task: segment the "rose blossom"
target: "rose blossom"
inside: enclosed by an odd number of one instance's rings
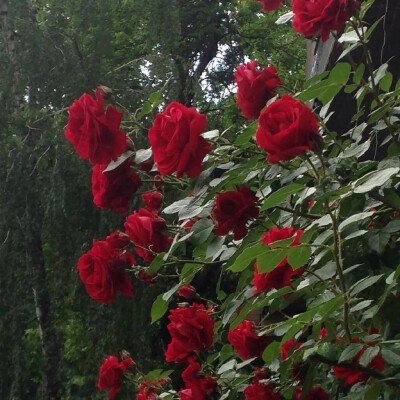
[[[211,145],[200,135],[205,130],[207,122],[206,115],[198,113],[195,108],[189,108],[177,102],[174,102],[169,104],[163,113],[158,113],[154,123],[149,132],[149,138],[155,160],[159,172],[163,175],[169,175],[177,171],[177,178],[181,177],[186,173],[188,177],[192,178],[196,177],[201,173],[202,169],[201,165],[205,155],[211,151]]]
[[[330,31],[339,31],[346,23],[352,15],[356,14],[360,7],[360,2],[357,0],[293,0],[293,9],[294,15],[293,26],[296,31],[309,37],[321,32],[323,42],[329,38]]]
[[[284,95],[281,99],[270,104],[260,116],[256,137],[257,144],[270,154],[268,156],[268,161],[274,164],[284,160],[290,160],[307,150],[313,150],[316,142],[322,140],[318,134],[319,127],[317,118],[309,108],[301,102],[288,95]]]
[[[344,386],[350,386],[355,384],[359,382],[365,382],[369,379],[370,375],[368,373],[341,366],[334,366],[333,371],[335,376],[340,379],[345,379]],[[379,354],[372,359],[372,360],[366,367],[370,369],[381,371],[385,370],[385,364],[382,356]],[[356,356],[354,360],[352,360],[358,364],[363,354],[368,347],[366,344]],[[356,343],[359,342],[359,338],[355,338],[351,341]],[[371,333],[375,333],[373,330]]]
[[[247,64],[239,66],[235,75],[235,81],[238,85],[237,102],[241,109],[243,114],[248,120],[257,119],[262,109],[267,103],[267,101],[276,95],[276,88],[283,84],[277,73],[277,69],[273,66],[267,67],[262,70],[257,68],[258,63],[257,61],[253,61]]]
[[[304,400],[328,400],[328,395],[325,390],[321,387],[317,386],[319,387],[311,387],[308,393],[305,397]],[[302,393],[302,388],[300,387],[296,387],[294,395],[294,400],[303,400]]]
[[[92,191],[95,205],[102,209],[110,209],[120,213],[126,213],[128,210],[130,197],[135,193],[142,183],[140,177],[130,168],[134,163],[130,158],[116,168],[110,171],[105,172],[107,165],[105,164],[99,164],[93,167],[92,182]]]
[[[121,379],[123,374],[130,369],[134,368],[135,364],[132,358],[128,357],[119,362],[117,357],[113,355],[109,355],[105,360],[101,367],[99,374],[98,386],[99,390],[103,390],[110,389],[108,400],[111,400],[115,398],[121,389]]]
[[[145,204],[146,205],[146,209],[150,211],[156,211],[161,207],[163,199],[163,196],[158,192],[147,192],[142,194],[142,200]]]
[[[293,279],[299,276],[304,272],[304,268],[299,268],[295,270],[288,264],[287,257],[285,257],[278,266],[277,266],[271,271],[267,273],[260,273],[256,262],[254,266],[254,278],[252,283],[255,287],[254,295],[264,291],[267,292],[273,288],[278,289],[288,286],[290,286]],[[277,241],[290,238],[295,236],[294,240],[290,246],[298,246],[300,243],[300,239],[304,232],[301,230],[295,230],[294,228],[290,227],[280,229],[275,227],[262,236],[262,242],[267,245]]]
[[[182,374],[182,378],[185,383],[185,388],[180,391],[180,400],[213,400],[214,398],[212,394],[215,390],[217,385],[217,381],[211,376],[204,377],[204,375],[201,370],[201,366],[195,358],[192,357],[188,359],[189,363],[188,367],[184,370]]]
[[[265,348],[269,342],[269,338],[260,336],[254,331],[254,322],[245,320],[241,323],[234,329],[229,331],[228,336],[228,340],[232,345],[241,358],[245,360],[255,357],[261,357],[263,352]]]
[[[140,384],[139,389],[138,396],[137,394],[136,400],[156,400],[159,398],[156,392],[156,390],[160,389],[166,385],[170,382],[170,378],[166,377],[168,378],[158,378],[153,381],[147,380],[145,380]]]
[[[294,338],[290,339],[283,344],[281,348],[281,357],[283,361],[287,360],[291,354],[302,346],[302,343],[297,342]]]
[[[285,0],[255,0],[255,1],[263,3],[263,9],[266,11],[273,11],[277,9],[278,9],[281,4],[285,4]]]
[[[151,262],[155,256],[152,252],[159,253],[163,252],[168,244],[170,243],[170,239],[166,234],[166,224],[165,220],[145,209],[142,208],[128,216],[124,225],[126,232],[136,247],[135,248],[138,255],[148,262]],[[152,251],[145,250],[147,249]]]
[[[250,385],[245,388],[244,393],[246,400],[282,400],[281,396],[274,391],[274,385],[270,382],[266,384],[255,382],[254,384]]]
[[[196,288],[191,285],[184,285],[179,288],[178,294],[179,296],[184,298],[187,300],[192,300],[196,294]]]
[[[203,304],[194,303],[193,305],[187,308],[179,308],[170,310],[169,320],[171,321],[167,327],[172,339],[165,354],[167,362],[183,362],[194,352],[198,352],[205,348],[211,348],[214,334],[214,326],[215,322],[209,314],[209,310],[207,310]]]
[[[232,230],[234,231],[234,239],[238,240],[242,239],[246,236],[248,231],[246,225],[250,218],[258,218],[259,214],[259,209],[256,205],[257,200],[255,193],[244,185],[241,185],[238,190],[217,194],[215,203],[213,209],[213,216],[217,223],[216,228],[216,235],[223,236],[227,234]]]
[[[108,164],[111,160],[115,160],[127,149],[127,137],[125,133],[119,129],[123,113],[119,111],[113,106],[108,106],[106,112],[104,110],[104,100],[101,88],[96,90],[96,99],[86,93],[73,103],[69,110],[69,119],[65,135],[75,148],[77,152],[83,159],[87,159],[93,164]]]
[[[119,292],[130,297],[134,295],[133,285],[127,274],[125,273],[124,268],[129,266],[135,264],[135,259],[132,254],[114,247],[107,241],[94,241],[92,249],[80,257],[77,267],[79,271],[79,275],[86,288],[89,295],[95,300],[104,304],[108,304],[114,301],[116,297],[116,293]]]

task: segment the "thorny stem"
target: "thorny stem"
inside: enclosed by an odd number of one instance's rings
[[[350,300],[347,292],[344,278],[342,254],[340,233],[339,231],[335,214],[331,210],[328,202],[326,202],[325,206],[331,218],[334,237],[334,257],[338,272],[340,284],[345,300],[344,307],[344,328],[349,341],[351,341],[351,332],[349,326],[349,304]]]
[[[310,158],[306,152],[304,153],[305,159],[306,159],[313,170],[315,174],[315,178],[320,182],[321,179],[316,168],[312,162]]]

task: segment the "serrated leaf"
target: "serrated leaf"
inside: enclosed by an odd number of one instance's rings
[[[394,168],[389,168],[382,170],[370,173],[365,176],[354,182],[354,193],[366,193],[377,187],[379,187],[386,183],[392,176],[398,173],[400,169],[398,167]],[[363,182],[359,186],[357,182]]]
[[[279,25],[284,24],[292,20],[294,16],[294,13],[291,11],[280,16],[275,22],[275,24]]]
[[[390,232],[386,232],[383,230],[374,230],[371,234],[369,238],[368,243],[371,249],[375,251],[379,254],[382,254],[391,237],[391,233]]]
[[[162,267],[164,263],[164,258],[165,252],[158,254],[154,259],[146,271],[149,274],[158,272]]]
[[[257,244],[247,248],[238,256],[232,266],[228,268],[230,270],[234,272],[240,272],[247,268],[247,267],[250,263],[252,261],[260,254],[265,251],[266,251],[266,246],[262,243],[257,243]]]
[[[259,273],[266,273],[272,271],[275,267],[279,265],[286,256],[288,252],[288,248],[284,249],[275,249],[269,250],[263,253],[257,257],[257,264]]]
[[[351,343],[341,354],[338,361],[340,363],[344,362],[353,358],[357,356],[357,355],[362,349],[364,345],[360,343]]]
[[[267,365],[269,365],[279,356],[280,352],[280,343],[276,341],[274,341],[268,345],[263,352],[262,357],[266,364]]]
[[[339,230],[342,230],[363,220],[364,219],[368,218],[374,214],[373,212],[363,212],[361,213],[357,213],[346,219],[339,225]]]
[[[397,366],[400,365],[400,355],[391,350],[386,348],[382,348],[381,353],[382,356],[385,361],[390,364],[393,365]]]
[[[295,269],[299,268],[307,264],[311,256],[312,251],[310,246],[298,245],[300,246],[294,246],[288,249],[288,263],[293,267],[291,268]]]
[[[369,347],[366,349],[365,350],[360,358],[359,362],[361,365],[366,367],[379,353],[380,352],[380,348],[377,346],[373,346],[375,347]]]
[[[136,151],[135,156],[135,163],[138,164],[139,164],[151,158],[152,154],[152,149],[150,148],[146,149],[140,149]]]
[[[383,276],[383,274],[379,274],[381,275],[373,276],[362,279],[349,288],[349,292],[350,296],[354,296],[366,289],[370,287],[380,280]]]
[[[274,207],[280,204],[287,199],[287,197],[294,194],[299,192],[304,189],[305,189],[305,186],[300,184],[294,183],[293,184],[283,187],[279,189],[275,192],[270,195],[264,202],[261,208],[261,210],[266,210],[270,208]]]
[[[190,240],[193,244],[197,245],[205,242],[214,228],[214,224],[213,223],[210,219],[205,218],[198,221],[193,225],[192,230],[193,234],[190,238]]]

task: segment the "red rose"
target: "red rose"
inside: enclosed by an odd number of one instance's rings
[[[157,274],[155,273],[148,273],[147,271],[143,270],[141,271],[140,272],[138,278],[142,281],[147,283],[152,284],[156,283]]]
[[[116,293],[120,292],[132,298],[134,294],[132,282],[124,271],[124,268],[134,264],[135,260],[132,254],[113,247],[106,241],[94,241],[93,248],[79,258],[78,265],[79,275],[84,284],[89,295],[95,300],[104,304],[108,304],[114,301],[116,297]]]
[[[243,239],[246,235],[248,231],[246,225],[250,218],[257,218],[259,215],[259,210],[255,205],[258,200],[254,192],[242,184],[238,190],[225,192],[217,195],[215,204],[213,208],[213,215],[217,222],[216,231],[216,235],[223,236],[227,234],[232,230],[234,231],[234,239],[237,240]]]
[[[158,378],[153,381],[147,380],[146,380],[141,383],[139,387],[139,391],[136,400],[156,400],[160,397],[157,396],[156,390],[161,388],[170,382],[170,378]]]
[[[172,309],[169,316],[170,322],[167,326],[172,339],[165,354],[167,362],[183,362],[194,352],[198,352],[205,348],[211,348],[214,334],[214,326],[215,322],[209,314],[209,310],[206,310],[205,305],[195,303],[187,308],[182,308]]]
[[[156,211],[161,207],[163,199],[163,196],[158,192],[147,192],[142,194],[142,200],[145,204],[146,205],[146,209],[150,211]]]
[[[304,400],[328,400],[328,395],[325,390],[321,387],[312,387],[309,391],[307,395],[305,396]],[[302,388],[300,387],[296,387],[294,395],[294,400],[303,400],[302,393]]]
[[[122,249],[128,246],[130,242],[129,237],[121,231],[117,230],[106,237],[106,241],[113,247],[117,249]]]
[[[285,4],[285,0],[255,0],[255,1],[263,3],[263,9],[266,11],[273,11],[277,9],[278,9],[281,4]]]
[[[164,251],[166,247],[170,242],[170,238],[165,234],[166,228],[166,224],[165,220],[145,209],[142,208],[128,216],[124,225],[127,234],[135,245],[135,249],[138,255],[148,262],[151,262],[155,256],[153,253],[160,253]]]
[[[67,138],[72,144],[77,152],[83,159],[87,159],[93,164],[108,164],[111,160],[115,160],[127,149],[127,137],[125,133],[120,130],[120,125],[123,114],[114,107],[109,105],[105,113],[104,110],[104,100],[101,89],[96,89],[96,99],[86,93],[81,96],[79,100],[75,100],[69,110],[69,120],[65,134]]]
[[[228,336],[228,340],[232,345],[235,349],[241,358],[245,360],[255,357],[261,357],[264,350],[270,340],[266,337],[259,336],[254,329],[254,322],[245,320],[241,323],[234,329],[229,331]]]
[[[253,269],[255,269],[254,274],[253,284],[255,287],[254,295],[262,292],[267,292],[273,288],[278,289],[288,286],[290,286],[293,279],[299,276],[304,272],[304,268],[299,268],[295,270],[288,264],[286,256],[280,264],[271,271],[267,273],[259,273],[258,265],[256,262]],[[292,227],[280,229],[274,226],[267,234],[263,235],[262,242],[267,245],[280,240],[287,239],[291,237],[296,236],[291,246],[298,246],[300,243],[300,239],[304,232],[305,231],[299,230],[295,231]]]
[[[180,400],[211,400],[215,398],[210,396],[215,390],[217,385],[217,381],[211,376],[204,377],[204,375],[201,370],[201,366],[195,358],[189,358],[189,366],[184,370],[182,374],[182,378],[185,383],[185,389],[180,390]]]
[[[181,286],[178,292],[178,294],[179,296],[184,298],[187,300],[192,300],[196,294],[196,289],[191,285],[183,285],[185,286]]]
[[[173,102],[167,106],[166,110],[162,113],[157,114],[154,124],[149,131],[149,138],[152,148],[154,159],[157,164],[158,171],[163,175],[169,175],[177,171],[177,178],[181,177],[185,172],[190,179],[196,177],[201,173],[202,169],[201,165],[205,155],[211,151],[211,145],[200,135],[205,129],[207,122],[207,117],[197,112],[196,108],[188,108],[178,102]]]
[[[310,37],[318,33],[322,33],[322,40],[325,41],[329,38],[330,31],[339,31],[346,23],[352,15],[356,14],[360,7],[360,2],[357,0],[293,0],[293,11],[295,15],[293,22],[293,26],[296,31],[308,37]]]
[[[252,120],[258,118],[262,109],[267,103],[267,101],[276,95],[276,88],[283,84],[277,73],[277,69],[273,66],[267,67],[262,70],[257,68],[258,63],[256,60],[245,65],[240,65],[235,75],[235,81],[238,85],[237,100],[243,114],[247,119]]]
[[[359,382],[365,382],[369,379],[370,375],[368,373],[355,370],[341,366],[334,366],[333,371],[336,377],[340,379],[345,379],[344,384],[346,386],[350,386],[355,384]],[[385,366],[384,360],[379,353],[367,366],[367,368],[382,371],[384,370]],[[369,346],[364,346],[360,352],[356,355],[354,362],[359,363],[361,357],[365,351]],[[352,342],[357,342],[360,340],[356,337]]]
[[[283,361],[287,360],[292,353],[296,350],[302,346],[302,343],[297,342],[296,340],[292,338],[284,343],[281,348],[281,357]]]
[[[273,384],[270,382],[267,384],[259,383],[255,383],[246,387],[244,393],[246,400],[282,400],[281,396],[275,392],[273,388]]]
[[[108,400],[111,400],[115,398],[121,389],[121,379],[123,374],[130,369],[134,368],[135,364],[131,357],[126,358],[120,362],[116,356],[111,355],[107,357],[101,367],[99,374],[98,386],[99,390],[103,390],[110,389]]]
[[[321,140],[318,134],[319,127],[317,118],[309,108],[301,102],[288,95],[284,95],[281,99],[276,101],[269,105],[259,118],[259,123],[256,135],[257,144],[270,154],[268,156],[268,161],[274,164],[284,160],[290,160],[307,150],[313,150],[315,142]]]
[[[142,184],[140,177],[130,167],[135,163],[130,159],[129,159],[111,171],[103,172],[107,165],[99,164],[93,167],[92,182],[92,191],[94,198],[94,204],[102,209],[110,209],[120,213],[125,213],[128,211],[130,196],[133,195]]]

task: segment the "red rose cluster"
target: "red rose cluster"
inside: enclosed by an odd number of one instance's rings
[[[139,389],[138,396],[137,394],[136,400],[157,400],[158,396],[156,392],[170,382],[170,378],[159,378],[153,381],[147,380],[145,380],[140,384]]]
[[[201,366],[196,358],[188,358],[189,366],[182,372],[182,378],[185,383],[185,388],[180,390],[179,394],[180,396],[180,400],[216,400],[212,395],[215,391],[217,386],[217,382],[211,375],[205,376],[204,375],[201,370]]]
[[[203,304],[194,303],[191,307],[183,308],[171,309],[169,317],[170,322],[167,327],[172,339],[165,354],[167,362],[174,362],[178,363],[186,361],[196,353],[201,351],[205,348],[209,349],[212,345],[214,333],[214,328],[215,322],[210,315],[210,309],[207,310]]]
[[[103,171],[107,168],[107,164],[98,164],[93,168],[92,181],[92,191],[95,205],[102,209],[110,209],[120,213],[127,213],[129,204],[130,196],[133,195],[142,184],[141,180],[138,174],[132,170],[134,163],[131,159],[127,159],[127,160],[111,171]]]
[[[241,323],[234,329],[229,331],[228,336],[228,340],[232,345],[235,349],[241,358],[245,360],[256,357],[261,357],[264,350],[267,345],[270,341],[269,338],[260,336],[255,332],[254,327],[254,322],[245,320]]]
[[[166,221],[156,215],[157,214],[142,208],[137,211],[135,211],[129,216],[128,216],[124,225],[127,234],[135,246],[135,250],[139,256],[143,258],[145,261],[150,262],[155,258],[155,253],[160,253],[164,251],[167,245],[171,243],[171,238],[166,235]]]
[[[100,303],[109,304],[115,300],[117,291],[127,296],[133,297],[134,293],[132,282],[123,269],[135,264],[136,260],[132,254],[123,249],[130,242],[122,233],[117,231],[112,234],[103,241],[94,241],[92,249],[80,257],[78,264],[79,275],[86,288],[89,296]]]
[[[267,67],[262,70],[257,68],[259,62],[253,61],[247,64],[239,66],[235,75],[235,81],[238,85],[237,100],[243,114],[247,119],[252,120],[258,118],[262,109],[267,103],[267,101],[276,95],[276,88],[283,84],[277,73],[277,69],[273,66]]]
[[[217,223],[216,230],[216,235],[223,236],[227,234],[233,229],[234,235],[234,239],[238,240],[242,239],[246,236],[248,231],[246,225],[250,218],[258,218],[259,214],[259,208],[255,206],[258,200],[254,192],[244,185],[241,185],[238,190],[221,193],[216,196],[216,201],[213,210],[213,216]]]
[[[254,295],[262,292],[267,292],[274,288],[279,289],[288,286],[290,286],[293,279],[299,276],[304,272],[304,268],[293,269],[285,257],[279,265],[274,268],[271,272],[265,273],[259,273],[257,262],[254,266],[254,278],[252,283],[255,287]],[[295,236],[294,240],[290,246],[298,246],[300,243],[300,239],[304,232],[301,230],[296,230],[291,227],[281,229],[274,227],[262,236],[262,242],[267,245],[277,241],[290,238]]]
[[[358,12],[360,8],[360,4],[359,0],[293,0],[293,11],[295,15],[293,22],[293,26],[295,30],[304,35],[310,37],[318,33],[321,33],[323,41],[326,41],[329,37],[331,31],[340,31],[349,19]]]
[[[121,379],[123,374],[127,371],[134,368],[135,364],[132,358],[128,357],[119,362],[117,357],[113,355],[109,355],[105,360],[100,369],[99,375],[98,386],[99,390],[103,390],[110,389],[108,400],[113,400],[117,395],[121,389]]]
[[[201,135],[207,124],[207,119],[206,115],[198,113],[195,108],[189,108],[177,102],[171,102],[163,113],[158,113],[153,125],[149,131],[149,138],[157,168],[161,175],[169,175],[176,172],[179,179],[186,173],[189,178],[197,177],[201,173],[202,169],[201,165],[204,158],[211,150],[211,145]]]
[[[264,368],[257,368],[254,379],[252,385],[249,385],[245,388],[244,393],[246,400],[282,400],[282,398],[279,394],[275,392],[274,387],[274,382],[263,382],[266,378],[266,372]]]

